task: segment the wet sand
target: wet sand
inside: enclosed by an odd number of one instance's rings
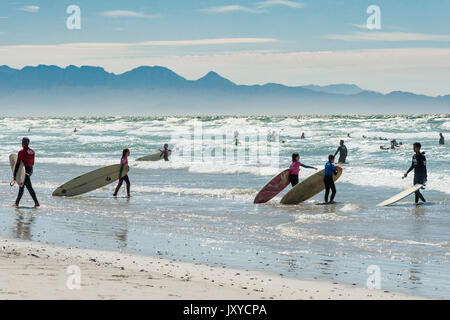
[[[0,299],[199,299],[216,299],[220,300],[237,299],[399,299],[420,299],[422,298],[399,293],[358,287],[317,280],[307,281],[286,278],[280,275],[254,271],[236,270],[151,257],[114,252],[60,247],[40,243],[6,239],[0,238]],[[80,289],[76,288],[77,281],[73,281],[73,269],[68,273],[68,266],[77,266],[81,272]]]

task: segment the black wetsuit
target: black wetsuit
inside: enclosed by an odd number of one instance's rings
[[[18,207],[24,192],[24,188],[26,187],[30,194],[30,195],[35,203],[36,205],[38,202],[37,197],[32,185],[30,177],[31,176],[33,171],[33,167],[27,166],[25,169],[26,173],[23,185],[19,187],[19,191],[15,202]],[[15,168],[14,175],[15,176],[17,176],[18,169],[20,164],[18,163]]]
[[[336,194],[336,189],[333,177],[333,175],[337,175],[338,173],[337,169],[335,167],[331,162],[327,162],[325,166],[325,170],[324,183],[326,192],[325,193],[325,198],[324,196],[325,203],[328,203],[328,199],[330,191],[331,190],[332,192],[330,200],[330,202],[333,202]]]
[[[340,146],[339,146],[335,154],[336,157],[337,153],[341,154],[339,156],[338,162],[341,163],[345,163],[346,161],[347,156],[348,152],[347,148],[344,144]]]
[[[440,138],[439,143],[440,145],[444,145],[445,144],[445,140],[443,135],[441,135]]]
[[[412,162],[411,166],[408,170],[407,173],[411,172],[414,168],[414,185],[419,184],[425,184],[427,181],[427,177],[426,158],[424,153],[416,153],[412,158]],[[420,190],[418,190],[415,194],[415,202],[418,203],[419,199],[420,198],[423,202],[427,202],[423,196],[420,192]]]

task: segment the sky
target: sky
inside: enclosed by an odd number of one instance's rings
[[[356,84],[365,89],[387,92],[398,90],[436,96],[450,93],[450,0],[417,1],[401,0],[336,0],[247,0],[243,1],[223,0],[44,0],[31,0],[27,1],[1,0],[0,5],[0,64],[18,68],[28,65],[48,64],[64,67],[68,65],[89,65],[100,66],[111,72],[121,73],[142,65],[158,65],[167,67],[188,79],[197,79],[212,70],[238,84],[280,83],[290,85],[349,83]],[[80,29],[68,29],[67,24],[69,5],[77,5],[80,9]],[[372,4],[380,8],[380,29],[369,29],[366,24],[369,17],[367,10]]]

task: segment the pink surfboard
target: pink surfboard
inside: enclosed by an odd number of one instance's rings
[[[265,185],[263,189],[256,195],[254,202],[255,204],[262,203],[266,203],[280,193],[290,183],[289,176],[291,170],[287,169],[282,172],[276,176],[269,182]]]

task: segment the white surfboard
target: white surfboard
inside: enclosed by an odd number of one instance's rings
[[[149,155],[136,159],[136,161],[158,161],[164,159],[164,156],[162,152],[161,151],[157,151],[156,153]],[[172,151],[169,151],[168,156],[171,156]]]
[[[382,202],[377,205],[377,206],[381,207],[390,205],[395,203],[401,200],[414,193],[418,190],[424,186],[425,185],[419,184],[417,184],[412,187],[405,190]]]
[[[18,170],[16,178],[16,181],[18,185],[22,185],[24,184],[25,176],[26,176],[25,169],[23,163],[21,163]],[[14,173],[17,160],[17,154],[11,154],[9,157],[10,164],[12,172]]]
[[[78,177],[73,179],[59,187],[53,192],[52,196],[63,196],[70,197],[79,195],[101,188],[114,182],[118,180],[120,171],[121,164],[116,164],[91,171]],[[123,177],[128,173],[129,169],[128,165],[125,165],[122,173],[121,177]]]

